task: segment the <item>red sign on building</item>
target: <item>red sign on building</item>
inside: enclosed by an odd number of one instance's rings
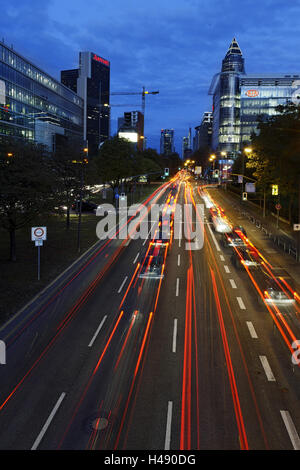
[[[255,97],[259,96],[259,91],[254,89],[249,89],[251,90],[248,90],[245,92],[246,96],[251,97]]]
[[[110,66],[110,62],[109,61],[104,59],[99,56],[98,57],[95,53],[93,56],[93,58],[94,60],[100,62],[109,67]]]

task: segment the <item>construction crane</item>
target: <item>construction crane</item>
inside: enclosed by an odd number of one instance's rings
[[[142,92],[114,92],[110,93],[111,97],[113,95],[142,95],[142,104],[141,106],[143,115],[145,116],[145,99],[146,95],[152,94],[153,95],[159,94],[159,91],[154,91],[148,92],[150,91],[145,90],[145,87],[143,87]],[[114,106],[121,106],[123,105],[111,105]],[[123,106],[128,106],[129,105],[125,105]]]

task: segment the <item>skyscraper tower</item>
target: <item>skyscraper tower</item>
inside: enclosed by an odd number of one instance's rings
[[[222,62],[222,67],[221,72],[214,77],[211,87],[210,92],[213,96],[213,132],[212,145],[214,150],[219,151],[226,151],[228,155],[234,156],[239,149],[240,143],[240,85],[239,76],[245,74],[244,61],[241,50],[235,38],[234,37]]]

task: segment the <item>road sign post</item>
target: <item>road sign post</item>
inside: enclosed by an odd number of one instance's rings
[[[47,228],[45,227],[32,227],[31,232],[31,237],[33,242],[34,240],[35,244],[35,245],[38,249],[37,272],[37,276],[38,282],[40,279],[40,247],[43,246],[43,241],[47,239]]]
[[[278,202],[275,207],[277,212],[276,227],[279,228],[279,213],[281,209],[281,206]]]

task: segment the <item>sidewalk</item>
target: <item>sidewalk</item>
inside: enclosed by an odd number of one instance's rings
[[[215,200],[223,199],[219,201],[221,205],[225,202],[229,209],[237,212],[237,218],[242,218],[246,219],[253,224],[256,229],[261,232],[263,242],[264,238],[267,249],[268,250],[271,245],[276,257],[276,262],[281,265],[294,280],[298,293],[300,289],[300,262],[297,261],[297,246],[293,231],[287,224],[281,221],[278,230],[276,227],[276,218],[270,215],[265,218],[262,217],[262,211],[251,202],[242,202],[239,196],[229,190],[220,189],[209,190]]]

